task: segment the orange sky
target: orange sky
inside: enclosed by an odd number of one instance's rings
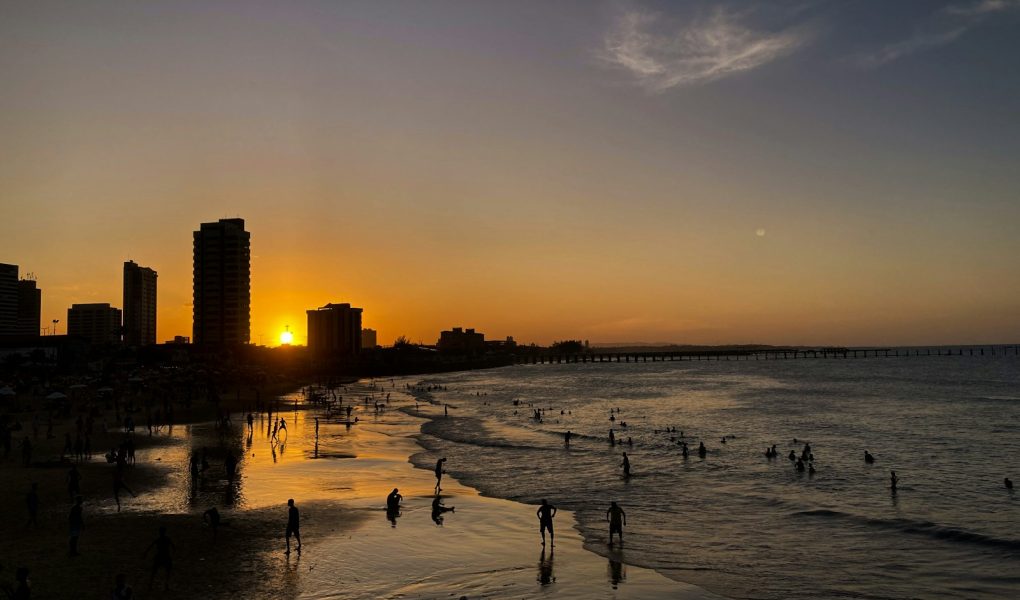
[[[633,80],[633,55],[605,59],[615,17],[605,11],[574,15],[574,6],[461,6],[438,10],[368,4],[220,9],[203,3],[101,10],[69,5],[57,11],[32,3],[0,10],[0,258],[35,274],[43,291],[43,320],[64,319],[71,302],[121,302],[121,264],[128,258],[159,271],[158,340],[191,334],[191,234],[201,222],[240,215],[252,234],[252,340],[275,344],[286,324],[305,342],[305,310],[331,302],[352,302],[385,344],[400,335],[430,343],[451,326],[475,327],[490,337],[542,343],[567,338],[614,341],[860,345],[1015,342],[1020,331],[1020,203],[1016,202],[1020,132],[1012,93],[999,77],[999,63],[974,47],[955,67],[920,56],[864,70],[801,52],[723,76],[684,72],[684,61],[643,54],[677,71],[672,79]]]

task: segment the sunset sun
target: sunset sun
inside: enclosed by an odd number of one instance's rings
[[[293,333],[288,329],[283,332],[281,332],[280,337],[280,341],[281,345],[288,345],[292,344],[293,340]]]

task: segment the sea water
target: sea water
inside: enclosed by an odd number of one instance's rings
[[[446,456],[448,472],[485,494],[534,504],[544,497],[556,505],[576,511],[587,548],[607,553],[605,511],[611,501],[618,501],[628,514],[623,559],[733,598],[1020,598],[1020,498],[1005,489],[1003,478],[1020,479],[1020,357],[999,355],[889,358],[533,365],[441,375],[422,380],[448,388],[433,394],[435,401],[449,404],[449,417],[439,414],[423,426],[420,442],[427,450],[413,457],[414,464],[430,469],[439,455]],[[787,456],[792,449],[800,454],[806,441],[811,445],[816,473],[798,472]],[[620,465],[625,450],[631,456],[632,476],[624,479]],[[692,453],[684,460],[678,442],[682,434]],[[891,469],[900,477],[895,494],[888,483]],[[767,459],[765,449],[776,443],[780,457]],[[700,441],[709,449],[703,460],[696,451]],[[546,409],[542,421],[533,418],[534,408]],[[877,458],[873,464],[864,463],[865,449]],[[575,434],[567,449],[563,432]],[[618,445],[607,442],[612,427]]]

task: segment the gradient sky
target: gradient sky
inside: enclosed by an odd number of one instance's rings
[[[0,10],[0,259],[35,273],[43,293],[43,320],[64,319],[71,302],[121,303],[121,262],[130,259],[159,271],[158,340],[191,334],[191,234],[201,222],[240,215],[252,233],[252,341],[274,343],[287,323],[305,341],[305,310],[330,302],[353,302],[386,344],[399,335],[433,343],[439,330],[460,325],[526,342],[571,338],[612,341],[866,345],[1016,342],[1020,331],[1020,0],[923,1],[485,2],[3,2]]]

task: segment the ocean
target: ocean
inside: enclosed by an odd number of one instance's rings
[[[485,495],[533,504],[543,499],[576,512],[586,549],[608,556],[606,511],[610,501],[618,501],[627,514],[622,560],[731,598],[1020,598],[1020,500],[1004,486],[1003,478],[1020,479],[1020,357],[1002,355],[798,360],[532,365],[437,375],[419,381],[446,386],[431,397],[449,405],[449,417],[437,416],[423,425],[419,441],[425,450],[411,457],[414,465],[431,470],[438,456],[446,456],[448,472]],[[798,472],[786,455],[800,451],[810,442],[816,473]],[[625,451],[630,455],[633,476],[624,478],[620,464]],[[680,451],[681,432],[692,453],[685,460]],[[780,457],[767,459],[764,451],[775,443]],[[889,484],[891,469],[900,477],[895,494]],[[695,450],[702,441],[709,451],[702,459]],[[574,436],[568,449],[562,435],[569,429]],[[535,408],[546,409],[541,422],[533,418]],[[865,449],[876,457],[872,465],[863,460]],[[621,444],[608,444],[610,427]]]

